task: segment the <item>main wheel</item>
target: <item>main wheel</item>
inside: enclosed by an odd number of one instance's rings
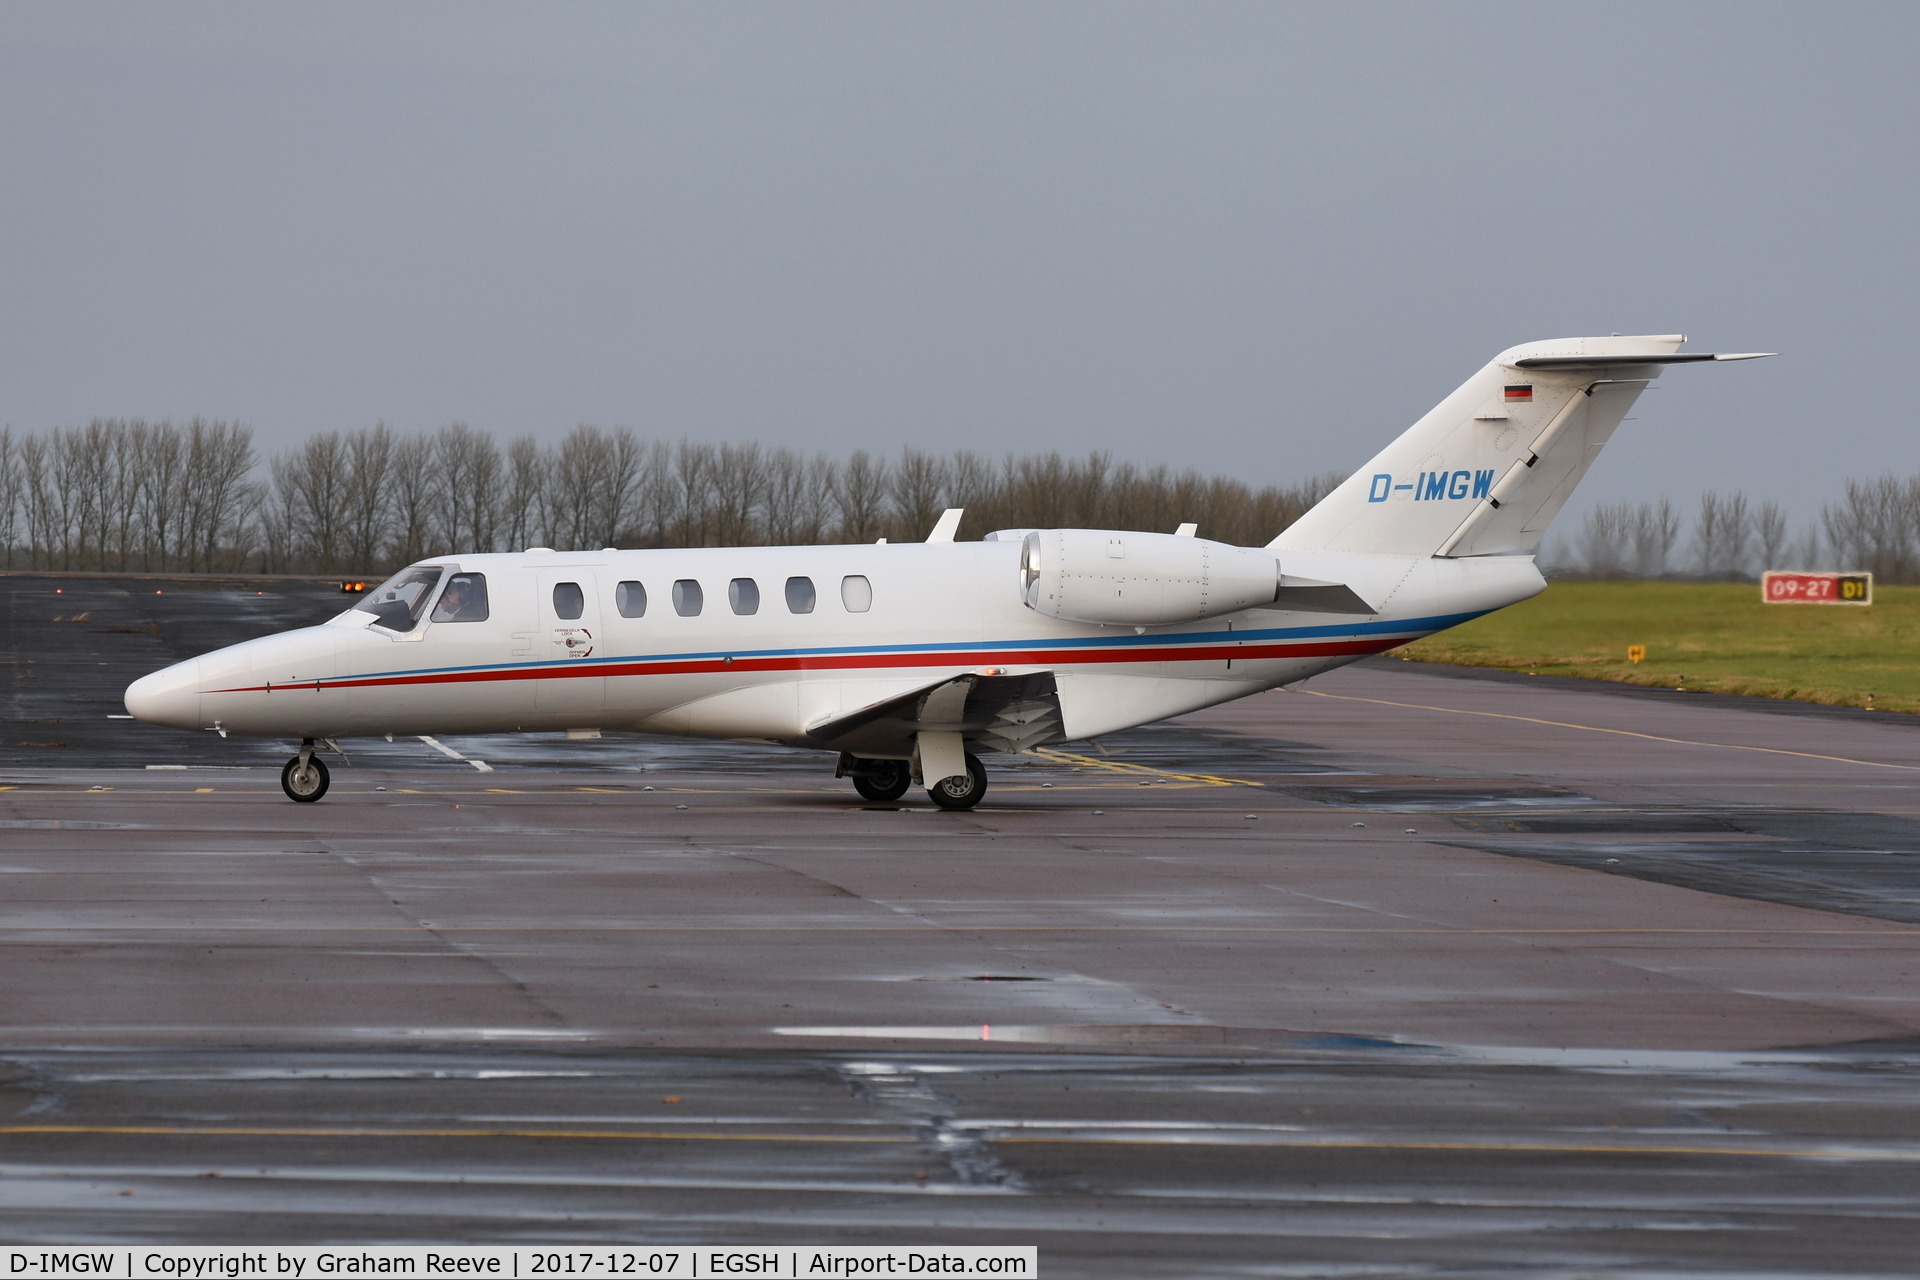
[[[939,807],[956,810],[970,809],[980,802],[987,790],[987,777],[984,767],[975,755],[968,753],[965,757],[968,773],[964,775],[955,775],[928,786],[928,795]]]
[[[329,773],[323,762],[316,756],[309,756],[305,769],[301,768],[301,759],[297,756],[288,761],[283,768],[281,780],[283,789],[287,796],[297,802],[308,803],[318,801],[327,792],[330,780]]]
[[[910,769],[905,761],[876,759],[863,761],[864,771],[853,775],[852,782],[859,795],[868,800],[882,802],[898,800],[911,786]]]

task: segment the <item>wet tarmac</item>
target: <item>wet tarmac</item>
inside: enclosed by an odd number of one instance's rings
[[[722,744],[529,737],[357,744],[320,805],[294,806],[277,789],[284,747],[151,730],[106,718],[125,679],[224,638],[217,620],[259,590],[245,625],[264,629],[341,607],[317,587],[246,585],[151,603],[136,584],[0,578],[12,670],[0,770],[0,1236],[12,1241],[707,1241],[1036,1243],[1047,1275],[1652,1274],[1911,1274],[1920,1227],[1920,721],[1374,662],[1153,728],[995,768],[987,804],[968,814],[855,802],[824,755]],[[54,621],[69,588],[111,629]]]

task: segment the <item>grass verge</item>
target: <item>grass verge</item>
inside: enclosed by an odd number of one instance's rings
[[[1867,607],[1763,604],[1753,583],[1609,582],[1555,582],[1541,596],[1391,652],[1418,660],[1673,687],[1762,696],[1848,706],[1872,706],[1888,710],[1920,712],[1920,587],[1875,586],[1875,603]],[[1627,660],[1630,645],[1644,645],[1646,656],[1638,665]]]

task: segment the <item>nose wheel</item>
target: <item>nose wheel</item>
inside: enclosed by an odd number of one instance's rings
[[[314,755],[312,746],[302,746],[300,754],[288,761],[282,771],[281,784],[286,795],[296,802],[309,803],[317,801],[325,795],[330,782],[329,771],[323,762]]]

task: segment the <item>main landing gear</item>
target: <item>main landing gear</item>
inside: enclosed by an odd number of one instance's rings
[[[964,756],[968,773],[945,778],[928,786],[928,795],[938,807],[953,810],[971,809],[983,799],[987,789],[987,777],[984,767],[977,757],[969,753]]]
[[[835,777],[849,777],[859,795],[869,801],[886,802],[897,800],[909,789],[912,780],[908,763],[903,760],[858,758],[849,754],[841,754]]]
[[[866,800],[883,803],[899,800],[912,785],[910,765],[903,760],[861,758],[843,754],[835,775],[851,778],[856,792]],[[929,798],[942,809],[969,810],[980,802],[987,790],[987,779],[984,767],[975,755],[969,753],[964,757],[968,772],[941,780],[928,787]]]
[[[281,784],[286,795],[296,802],[309,803],[317,801],[326,794],[330,781],[329,771],[323,762],[314,755],[314,742],[308,740],[303,743],[298,755],[288,761],[282,771]]]

